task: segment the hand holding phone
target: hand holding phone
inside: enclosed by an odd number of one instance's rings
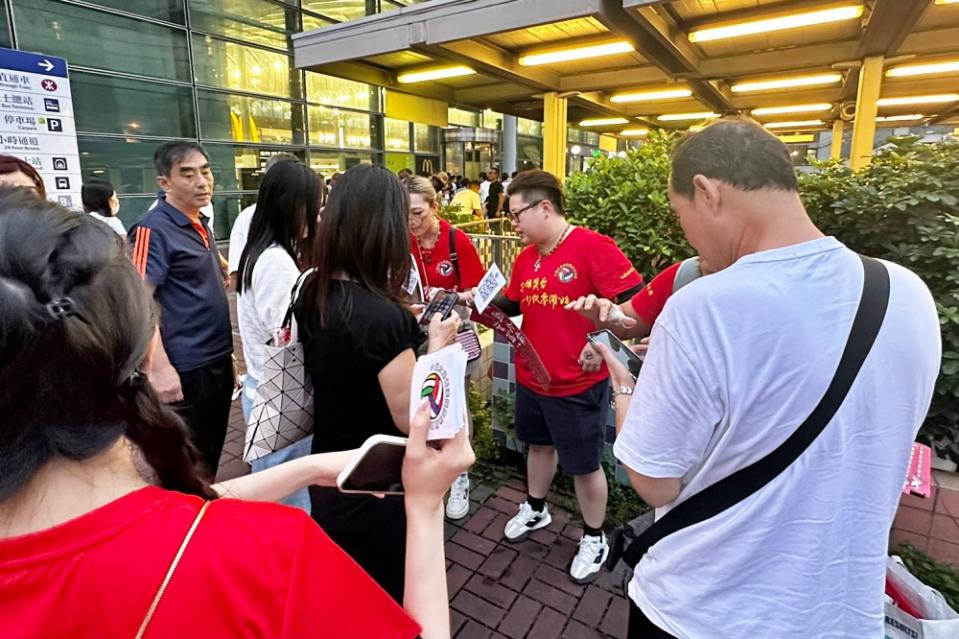
[[[403,494],[402,470],[407,443],[407,438],[384,435],[374,435],[367,439],[352,462],[343,469],[337,478],[336,484],[341,492],[353,493]]]
[[[433,298],[420,318],[419,323],[424,326],[429,324],[434,314],[441,314],[441,320],[446,320],[451,314],[455,306],[459,300],[459,294],[441,291]]]
[[[638,376],[642,363],[642,359],[637,355],[624,343],[611,332],[606,329],[587,334],[587,340],[591,343],[599,343],[604,345],[613,355],[617,361],[621,363],[635,380]]]

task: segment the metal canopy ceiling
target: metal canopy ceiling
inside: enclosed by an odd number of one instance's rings
[[[688,112],[747,113],[756,108],[828,102],[832,108],[817,113],[760,116],[763,121],[815,119],[829,121],[852,114],[862,58],[883,55],[887,67],[959,58],[959,4],[939,4],[934,0],[849,0],[845,2],[801,0],[433,0],[384,14],[294,35],[296,66],[456,104],[485,108],[541,120],[543,92],[554,91],[569,99],[569,120],[574,124],[585,117],[624,116],[636,125],[687,126],[689,122],[661,122],[658,115]],[[864,5],[860,18],[704,42],[692,42],[688,34],[698,28],[751,21],[857,4]],[[636,51],[537,66],[520,66],[519,57],[525,53],[626,39]],[[883,79],[882,98],[959,92],[959,72]],[[730,87],[744,81],[823,73],[841,74],[841,81],[826,86],[734,93]],[[880,117],[922,112],[932,122],[959,122],[959,102],[880,108]],[[407,70],[466,64],[476,75],[399,85],[397,75]],[[627,103],[610,102],[617,93],[689,88],[691,97]],[[592,130],[615,132],[624,124]]]

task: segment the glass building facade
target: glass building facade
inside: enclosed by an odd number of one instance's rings
[[[214,198],[216,235],[222,241],[242,207],[254,201],[267,159],[277,152],[293,153],[326,177],[360,163],[383,163],[385,153],[436,154],[435,166],[439,166],[440,128],[385,118],[382,89],[293,68],[291,34],[412,4],[412,0],[4,0],[0,32],[0,46],[64,57],[69,65],[83,177],[105,179],[113,184],[121,198],[121,217],[127,224],[137,219],[156,197],[156,183],[151,154],[160,143],[172,139],[200,141],[209,153],[217,184]]]

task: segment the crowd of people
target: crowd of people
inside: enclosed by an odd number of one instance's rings
[[[0,559],[0,636],[202,636],[449,637],[443,518],[462,519],[469,512],[470,427],[451,440],[427,443],[428,407],[411,416],[410,386],[417,355],[446,348],[468,329],[477,286],[487,270],[468,236],[440,216],[440,204],[452,202],[491,218],[507,217],[524,245],[494,306],[516,318],[547,374],[548,384],[525,357],[516,356],[516,434],[527,447],[527,497],[502,530],[505,541],[518,542],[552,522],[546,498],[559,466],[572,476],[584,530],[568,576],[579,584],[595,580],[610,552],[606,522],[608,487],[602,465],[609,409],[615,411],[615,448],[635,491],[662,517],[697,493],[779,449],[820,402],[846,349],[866,280],[860,257],[813,226],[801,203],[789,152],[778,139],[748,119],[723,119],[683,138],[673,153],[668,197],[697,256],[644,280],[611,238],[574,224],[567,216],[561,181],[543,170],[525,170],[504,183],[495,167],[476,180],[394,174],[382,166],[360,164],[326,181],[293,156],[277,156],[267,165],[256,201],[235,221],[227,260],[221,257],[206,213],[214,190],[213,170],[203,146],[177,140],[155,150],[159,201],[124,234],[113,189],[102,181],[83,186],[84,216],[44,200],[43,181],[25,161],[0,156]],[[881,262],[889,289],[878,334],[834,417],[797,460],[757,492],[708,519],[663,538],[642,557],[629,584],[629,637],[881,637],[886,544],[912,444],[931,399],[941,351],[935,305],[923,282],[902,266]],[[234,285],[246,373],[239,401],[249,420],[269,345],[288,320],[313,389],[312,432],[253,461],[251,475],[214,485],[236,381],[227,288]],[[401,496],[342,493],[334,480],[371,435],[408,436]],[[596,329],[608,329],[646,357],[637,380],[607,347],[586,340]],[[432,293],[457,292],[459,312],[418,321]]]

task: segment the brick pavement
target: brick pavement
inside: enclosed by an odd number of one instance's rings
[[[628,606],[622,590],[605,571],[589,586],[573,584],[567,571],[581,533],[581,524],[570,513],[551,503],[552,523],[517,545],[505,542],[502,537],[504,525],[526,495],[523,481],[504,472],[483,472],[472,473],[471,507],[469,516],[457,522],[447,522],[445,531],[448,587],[451,606],[451,625],[454,639],[581,639],[607,639],[625,637]],[[242,459],[244,425],[238,399],[232,409],[229,429],[217,476],[218,481],[249,473],[249,467]],[[239,334],[234,330],[236,353],[241,369],[243,365]]]

